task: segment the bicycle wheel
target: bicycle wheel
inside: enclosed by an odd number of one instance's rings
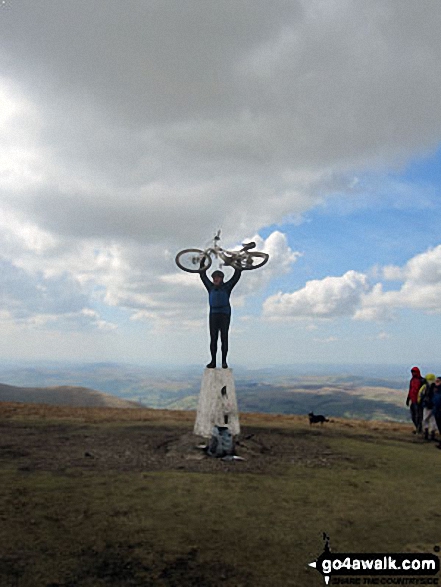
[[[269,255],[267,253],[259,252],[247,252],[246,256],[241,257],[231,262],[231,266],[236,269],[247,270],[251,270],[259,268],[266,264],[269,259]]]
[[[212,263],[212,258],[203,251],[199,249],[186,249],[179,252],[175,257],[175,261],[179,268],[187,272],[195,273],[199,273],[208,269]]]

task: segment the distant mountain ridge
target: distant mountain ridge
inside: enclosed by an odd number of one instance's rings
[[[78,407],[128,408],[135,409],[143,407],[140,403],[119,398],[108,394],[84,387],[70,386],[36,387],[18,387],[0,383],[0,402],[11,402],[47,404],[52,405]]]
[[[409,421],[409,411],[405,404],[409,382],[406,369],[395,367],[388,370],[374,365],[362,368],[356,366],[330,367],[328,371],[294,365],[284,368],[247,369],[240,367],[234,369],[236,393],[240,412],[249,412],[305,415],[311,411],[331,417],[355,418],[369,420]],[[135,403],[142,407],[166,410],[196,410],[203,371],[202,366],[174,367],[154,367],[120,364],[75,364],[63,363],[50,365],[38,364],[8,365],[0,361],[0,380],[21,388],[55,389],[67,386],[75,388],[80,387],[110,395],[114,402],[117,398]],[[36,401],[27,394],[25,401]],[[69,400],[69,405],[75,405],[74,399]],[[437,372],[436,366],[430,371]],[[55,403],[60,404],[59,396]]]

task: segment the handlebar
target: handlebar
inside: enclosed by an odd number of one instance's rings
[[[242,244],[244,252],[245,251],[247,251],[251,249],[256,247],[256,243],[254,242],[249,242],[251,243],[243,244]]]

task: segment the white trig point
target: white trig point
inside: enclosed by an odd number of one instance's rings
[[[206,368],[204,371],[198,403],[196,420],[194,427],[194,434],[206,438],[210,437],[214,426],[227,426],[233,436],[238,435],[240,431],[239,419],[235,389],[233,374],[231,369],[214,369]]]

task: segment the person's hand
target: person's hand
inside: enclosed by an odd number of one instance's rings
[[[408,397],[406,400],[406,406],[408,407],[410,402],[410,398]]]

